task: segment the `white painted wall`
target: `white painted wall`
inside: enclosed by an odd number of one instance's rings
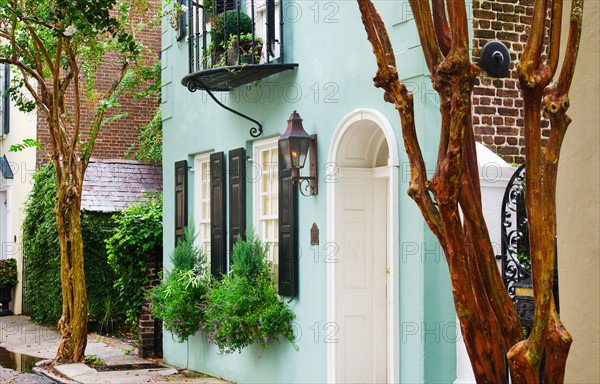
[[[32,187],[32,177],[35,172],[36,152],[34,148],[25,149],[21,152],[9,152],[10,147],[15,144],[20,143],[27,138],[36,139],[36,113],[22,113],[12,104],[10,110],[10,132],[6,135],[0,135],[0,156],[6,155],[14,174],[14,180],[5,180],[0,175],[0,191],[5,191],[7,203],[6,207],[7,223],[6,232],[7,243],[2,245],[2,257],[16,258],[19,272],[19,283],[13,293],[13,299],[11,303],[11,309],[16,314],[21,314],[22,294],[22,273],[23,269],[22,240],[22,225],[24,218],[24,205]]]

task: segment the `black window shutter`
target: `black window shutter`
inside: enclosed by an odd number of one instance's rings
[[[175,163],[175,245],[177,245],[178,241],[184,237],[184,230],[187,225],[188,215],[188,195],[187,190],[188,168],[186,159]]]
[[[4,84],[0,84],[0,102],[3,102],[2,109],[3,117],[2,121],[2,125],[4,125],[0,127],[0,132],[7,135],[10,131],[10,97],[7,91],[10,86],[10,67],[8,64],[4,64],[4,72],[3,76]]]
[[[228,160],[229,168],[229,249],[231,253],[239,235],[243,239],[245,238],[246,224],[246,156],[244,148],[239,148],[230,151]]]
[[[291,172],[283,168],[284,163],[280,153],[279,155],[279,217],[279,283],[278,281],[279,294],[283,296],[294,297],[298,295],[298,246],[297,242],[298,234],[298,217],[297,213],[298,205],[298,192],[290,180]]]
[[[211,272],[214,277],[220,278],[227,273],[227,266],[226,243],[227,239],[226,232],[226,201],[225,158],[223,152],[210,154],[210,158],[211,220]]]

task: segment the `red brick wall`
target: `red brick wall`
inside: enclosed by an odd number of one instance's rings
[[[139,135],[139,127],[148,122],[153,116],[158,104],[157,98],[147,98],[136,101],[132,95],[126,95],[120,99],[120,107],[107,114],[107,117],[122,113],[127,113],[126,117],[111,122],[101,127],[96,142],[92,157],[102,159],[126,158],[125,153],[136,140]],[[160,25],[138,32],[136,38],[151,50],[145,53],[144,58],[150,63],[157,61],[161,46],[161,36]],[[108,88],[118,73],[118,69],[114,62],[115,54],[109,55],[105,57],[105,62],[97,72],[96,83],[100,94]],[[50,138],[45,117],[39,112],[38,117],[38,141],[46,148],[50,148]],[[83,129],[84,133],[94,115],[93,111],[88,108],[82,108]],[[153,9],[144,16],[148,18],[157,18],[157,11],[160,6],[160,0],[149,0]],[[38,162],[48,160],[48,152],[38,151]],[[71,107],[72,112],[73,100],[72,95],[67,98],[67,108]],[[82,134],[81,139],[86,140],[88,135]],[[128,157],[132,158],[133,152]]]
[[[473,0],[473,62],[479,65],[481,50],[488,41],[497,40],[502,42],[508,47],[511,57],[511,65],[509,74],[503,79],[498,79],[487,76],[484,71],[476,81],[473,96],[473,122],[476,140],[482,143],[509,163],[523,163],[525,159],[523,131],[523,104],[515,67],[516,62],[520,57],[527,39],[527,33],[533,11],[534,0]],[[543,136],[547,137],[549,133],[547,121],[542,121]]]

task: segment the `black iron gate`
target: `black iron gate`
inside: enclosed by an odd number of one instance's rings
[[[526,187],[525,164],[522,164],[515,172],[511,178],[505,191],[502,204],[501,241],[501,255],[497,255],[501,262],[501,270],[504,283],[509,294],[515,304],[519,317],[527,335],[531,330],[533,323],[534,305],[529,246],[528,222],[525,205],[525,191]],[[558,278],[557,261],[556,257],[553,288],[556,307],[559,312]]]

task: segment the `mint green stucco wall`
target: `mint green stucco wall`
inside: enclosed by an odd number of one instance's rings
[[[291,111],[296,110],[302,115],[305,131],[319,134],[319,166],[324,168],[333,131],[344,116],[357,108],[371,108],[382,112],[393,126],[400,155],[399,182],[399,252],[397,256],[400,297],[399,330],[400,355],[398,361],[401,383],[453,382],[455,375],[455,345],[443,335],[444,327],[455,320],[447,268],[442,255],[429,257],[429,250],[438,249],[415,204],[405,193],[408,186],[409,169],[401,138],[399,118],[392,105],[383,101],[383,92],[373,87],[372,79],[377,67],[354,1],[330,2],[301,2],[290,3],[285,27],[286,61],[299,63],[298,69],[266,78],[252,88],[241,87],[234,92],[217,94],[224,103],[260,121],[265,129],[261,139],[282,134]],[[300,259],[299,297],[289,304],[297,315],[299,351],[295,351],[288,342],[270,349],[258,360],[259,349],[250,347],[241,354],[219,357],[216,348],[205,344],[200,336],[192,337],[187,343],[178,344],[166,333],[164,339],[164,357],[169,363],[239,382],[325,382],[327,378],[327,347],[323,327],[327,321],[327,278],[323,247],[327,238],[327,186],[321,173],[318,197],[300,197],[299,233]],[[220,108],[203,92],[190,93],[179,81],[187,74],[187,43],[175,43],[173,29],[163,22],[163,48],[162,59],[164,138],[164,221],[165,267],[170,268],[168,256],[174,243],[173,186],[173,162],[186,159],[192,164],[193,156],[198,153],[229,150],[243,146],[251,156],[252,142],[248,131],[252,124]],[[406,1],[377,1],[376,5],[385,20],[395,49],[400,75],[415,94],[415,117],[426,160],[432,165],[436,157],[439,123],[437,96],[431,87],[414,24],[410,19],[410,9]],[[309,230],[314,221],[320,229],[321,257],[317,263],[309,244]],[[252,222],[252,185],[248,182],[248,223]],[[189,173],[190,214],[193,211],[193,174]]]

